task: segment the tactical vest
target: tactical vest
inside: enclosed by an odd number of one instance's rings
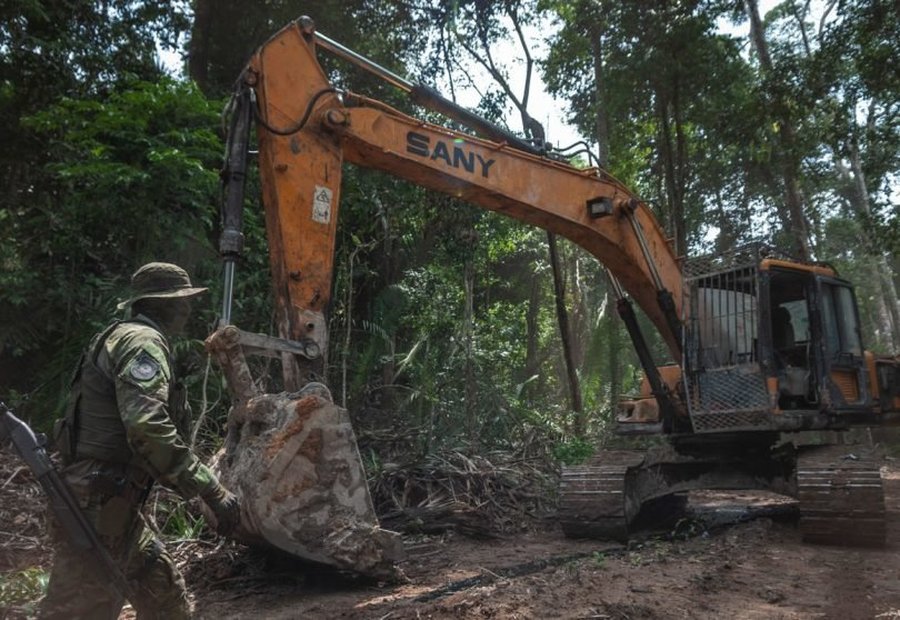
[[[58,433],[57,441],[65,462],[91,458],[124,465],[136,465],[134,456],[128,445],[126,431],[119,412],[114,379],[106,374],[97,363],[103,346],[110,335],[116,328],[125,323],[139,323],[155,327],[137,318],[126,321],[116,321],[94,339],[83,354],[74,376],[67,410],[62,429]]]

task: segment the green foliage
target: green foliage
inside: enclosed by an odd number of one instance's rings
[[[45,594],[49,580],[49,575],[37,566],[13,572],[0,573],[0,608],[9,613],[17,613],[29,617],[36,613],[39,602]]]
[[[766,239],[786,249],[797,244],[785,205],[784,170],[792,170],[798,177],[818,259],[832,260],[844,254],[852,264],[869,265],[881,261],[896,246],[897,214],[895,200],[900,139],[899,71],[884,58],[897,55],[899,20],[886,2],[862,0],[829,6],[825,14],[812,12],[808,3],[782,2],[765,16],[765,33],[772,70],[765,71],[748,41],[715,31],[721,17],[746,25],[745,4],[708,2],[681,4],[541,1],[538,7],[556,19],[559,29],[549,38],[550,50],[541,65],[550,90],[570,101],[570,117],[586,136],[595,136],[598,118],[607,118],[611,170],[645,196],[659,201],[661,218],[677,236],[680,220],[691,252],[720,251],[752,239]],[[866,314],[897,305],[896,296],[882,283],[875,294],[862,296]],[[873,333],[889,331],[883,322],[878,331],[870,320],[867,342],[874,342]],[[849,239],[841,223],[853,220],[856,239]],[[897,283],[896,268],[887,276]]]
[[[68,373],[90,334],[109,320],[134,268],[150,259],[175,260],[213,290],[190,330],[195,336],[209,331],[221,293],[215,249],[221,145],[216,97],[228,91],[251,51],[290,19],[312,11],[319,29],[402,75],[472,87],[460,63],[466,42],[496,51],[499,41],[517,41],[509,17],[548,35],[548,48],[531,47],[551,92],[565,99],[570,119],[593,143],[601,115],[607,119],[610,170],[653,204],[659,217],[691,252],[727,249],[754,236],[789,245],[783,219],[782,163],[797,167],[818,258],[834,261],[844,275],[858,282],[864,327],[869,335],[878,332],[885,287],[866,275],[875,270],[896,282],[900,228],[895,198],[900,150],[900,87],[896,65],[899,17],[876,0],[837,3],[833,15],[819,25],[799,2],[784,2],[765,19],[775,75],[762,72],[746,40],[718,32],[720,19],[744,20],[735,3],[579,2],[335,2],[196,0],[188,17],[182,3],[13,1],[0,10],[0,134],[5,146],[0,165],[0,371],[20,413],[40,420],[59,408]],[[544,233],[383,174],[345,167],[330,326],[329,383],[363,430],[385,430],[414,454],[460,444],[528,450],[538,443],[565,463],[587,458],[595,436],[603,436],[620,394],[637,388],[639,372],[599,264],[570,242],[559,244],[574,351],[588,419],[586,436],[574,438]],[[237,271],[233,318],[245,329],[274,333],[271,289],[259,181],[251,174],[245,218],[246,253]],[[198,413],[204,402],[216,412],[224,405],[222,378],[210,372],[197,340],[175,346]],[[336,82],[405,109],[413,106],[391,89],[343,62],[323,60]],[[194,19],[187,45],[189,74],[203,88],[161,76],[155,43],[181,44],[189,16]],[[479,111],[512,128],[510,94],[497,84],[479,84]],[[184,515],[172,517],[173,532],[192,531],[198,524]],[[788,153],[779,151],[787,120],[797,135]],[[661,340],[651,337],[650,347],[661,361],[667,355]],[[498,64],[499,75],[509,77],[518,66]],[[388,462],[373,448],[373,463]],[[218,429],[215,412],[208,435]]]
[[[557,445],[553,449],[553,456],[564,465],[576,465],[583,464],[586,460],[592,456],[596,449],[596,442],[580,437],[575,437]]]
[[[136,80],[156,81],[161,75],[157,60],[157,42],[163,47],[177,39],[186,26],[185,18],[175,3],[116,0],[100,3],[87,0],[52,2],[41,0],[14,0],[0,4],[0,118],[0,141],[4,146],[0,156],[0,180],[4,190],[0,205],[9,209],[34,209],[46,194],[45,165],[57,155],[49,149],[44,137],[39,136],[21,120],[55,105],[61,98],[82,99],[98,99]],[[2,258],[16,260],[16,254]]]
[[[709,224],[708,214],[720,211],[735,212],[742,206],[740,192],[724,189],[744,186],[752,145],[746,135],[756,126],[751,107],[752,71],[740,55],[739,42],[714,32],[720,8],[712,5],[696,11],[693,5],[660,5],[659,10],[648,11],[642,4],[602,2],[541,2],[559,20],[560,28],[550,40],[550,50],[542,66],[550,91],[570,101],[570,118],[591,141],[597,140],[596,125],[599,113],[605,115],[609,129],[607,138],[611,171],[646,197],[665,207],[660,217],[672,233],[678,232],[681,217],[689,247],[698,248]],[[603,80],[599,85],[594,78],[597,65]],[[745,227],[735,227],[736,235],[745,232]]]
[[[213,97],[220,97],[230,92],[235,80],[254,50],[287,24],[305,14],[314,20],[317,30],[339,41],[350,43],[353,49],[372,58],[382,65],[402,75],[419,62],[418,53],[427,30],[419,26],[406,3],[370,2],[363,0],[319,0],[313,3],[302,0],[193,0],[194,20],[187,48],[189,77],[198,83],[205,92]],[[345,63],[341,63],[341,73],[374,84],[376,80]],[[333,59],[322,58],[328,68],[334,66]],[[389,92],[385,85],[378,84],[380,92]]]
[[[157,519],[162,521],[159,525],[159,531],[164,536],[175,539],[195,539],[200,537],[206,520],[201,516],[192,513],[188,508],[188,504],[175,496],[172,501],[166,500],[159,503],[154,510],[157,514]]]
[[[34,415],[45,418],[58,406],[66,376],[91,333],[111,319],[116,301],[125,297],[129,276],[139,265],[150,260],[173,260],[204,280],[204,269],[194,269],[215,256],[211,240],[216,223],[218,183],[216,171],[222,147],[214,130],[218,120],[217,109],[191,85],[163,79],[154,84],[139,82],[101,99],[67,99],[24,120],[24,125],[40,137],[48,149],[44,180],[33,192],[28,204],[0,209],[5,224],[0,231],[4,268],[0,275],[2,330],[0,343],[6,359],[38,356],[40,365],[22,364],[11,376],[10,386],[29,386]]]

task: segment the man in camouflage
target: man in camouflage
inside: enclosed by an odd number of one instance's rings
[[[168,338],[184,330],[190,311],[190,299],[208,289],[193,287],[186,272],[175,264],[150,263],[137,270],[132,277],[133,296],[118,307],[130,309],[128,319],[117,321],[95,336],[83,355],[73,379],[68,411],[57,427],[56,438],[66,466],[64,475],[88,518],[135,591],[137,600],[130,601],[140,618],[174,619],[191,617],[183,579],[167,551],[145,525],[141,509],[154,480],[176,490],[185,500],[199,495],[216,518],[218,532],[226,534],[239,523],[239,502],[199,460],[185,441],[190,420],[185,391],[173,373]],[[40,609],[42,618],[116,618],[125,602],[108,587],[109,579],[57,533],[57,550],[46,597]]]

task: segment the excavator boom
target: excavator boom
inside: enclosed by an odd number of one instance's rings
[[[283,337],[293,340],[312,337],[324,352],[327,347],[324,311],[330,299],[335,232],[338,213],[342,161],[377,169],[569,238],[598,258],[659,329],[675,360],[680,360],[681,347],[678,322],[682,297],[680,268],[666,235],[646,204],[603,170],[583,170],[511,146],[418,120],[374,100],[350,93],[338,93],[330,84],[317,59],[316,34],[296,21],[275,35],[253,57],[244,76],[246,86],[254,89],[259,103],[259,153],[272,269],[279,297],[279,321]],[[661,291],[674,303],[667,311],[658,299]]]
[[[377,101],[333,88],[317,59],[318,40],[347,59],[360,61],[353,53],[315,34],[310,20],[301,18],[279,32],[259,49],[244,70],[232,107],[224,181],[223,232],[219,247],[225,260],[225,292],[220,327],[206,342],[223,369],[235,403],[229,415],[225,445],[216,462],[217,473],[240,493],[244,517],[240,536],[247,542],[265,544],[310,560],[381,577],[396,576],[395,564],[401,553],[397,536],[379,528],[347,411],[335,406],[324,382],[328,344],[326,312],[331,301],[335,244],[344,161],[382,171],[568,238],[597,257],[608,268],[620,307],[663,412],[673,411],[624,292],[628,292],[659,330],[676,360],[681,359],[681,277],[678,260],[651,210],[618,181],[598,168],[582,170],[543,155],[539,149],[456,106],[426,87],[413,87],[397,76],[386,77],[416,99],[470,125],[481,137],[418,120]],[[243,332],[230,323],[231,288],[243,240],[240,223],[252,120],[256,121],[259,163],[279,338]],[[281,357],[286,393],[261,394],[244,358],[253,352]]]
[[[831,532],[844,531],[853,516],[827,481],[844,477],[874,530],[860,544],[883,541],[883,490],[874,460],[849,467],[838,453],[775,446],[782,432],[839,429],[900,416],[900,360],[863,355],[852,287],[831,269],[736,249],[731,256],[683,265],[650,208],[602,168],[579,169],[465,111],[427,87],[413,85],[315,32],[310,19],[302,18],[278,32],[255,53],[240,79],[231,116],[221,250],[226,262],[226,290],[222,326],[207,342],[225,371],[235,401],[218,473],[242,493],[245,536],[313,560],[380,576],[390,575],[400,552],[396,535],[379,529],[347,412],[335,406],[324,382],[328,348],[327,313],[331,299],[343,164],[347,162],[381,171],[568,238],[597,258],[607,268],[618,307],[646,375],[647,386],[620,423],[634,434],[665,434],[669,443],[650,453],[604,451],[583,467],[563,470],[559,518],[565,532],[573,535],[626,536],[643,502],[695,488],[762,488],[800,497],[803,531],[810,540],[830,540]],[[230,285],[243,237],[239,229],[251,121],[255,121],[279,338],[242,333],[230,323]],[[382,77],[420,103],[467,125],[476,135],[419,120],[381,102],[333,87],[316,56],[323,48]],[[251,349],[281,356],[286,393],[260,394],[243,358]],[[675,365],[657,368],[633,310],[631,300],[648,316],[668,347]],[[786,338],[795,319],[801,339]]]

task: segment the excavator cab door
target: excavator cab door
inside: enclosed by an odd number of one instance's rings
[[[869,383],[862,342],[859,317],[853,288],[845,281],[836,278],[816,276],[816,284],[818,319],[821,335],[820,352],[820,372],[823,379],[820,384],[820,397],[826,408],[838,412],[850,412],[866,410],[872,405],[868,387]]]
[[[778,381],[778,408],[784,410],[814,410],[839,413],[861,413],[872,406],[854,291],[848,282],[809,268],[768,268],[763,288],[769,319],[768,351],[769,367]]]
[[[785,410],[809,410],[818,409],[820,376],[819,349],[814,344],[817,331],[814,326],[816,289],[814,276],[810,271],[790,269],[771,269],[766,272],[764,289],[768,307],[770,343],[765,348],[771,351],[771,365],[778,380],[778,408]]]

